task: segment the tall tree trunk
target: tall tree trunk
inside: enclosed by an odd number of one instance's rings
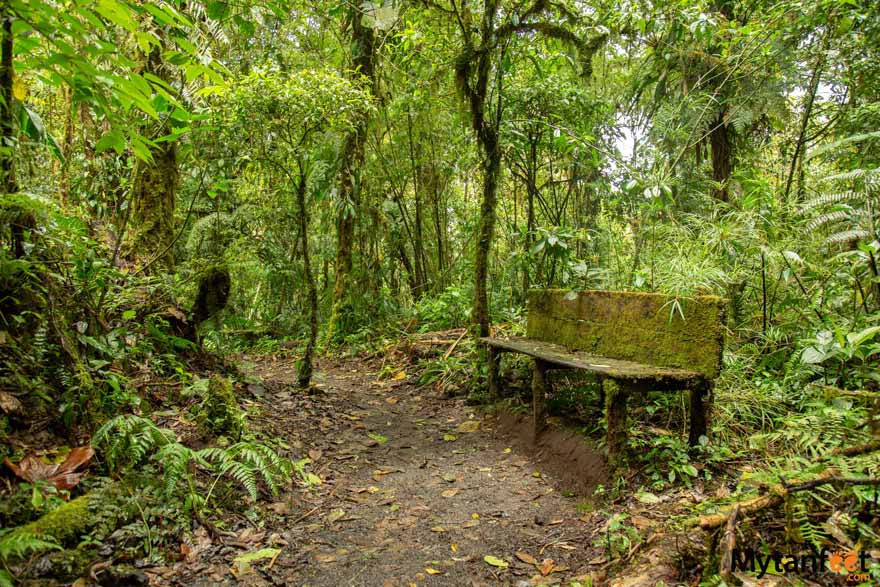
[[[14,70],[13,61],[13,38],[12,25],[14,17],[5,9],[0,16],[2,20],[2,40],[0,48],[0,187],[4,194],[16,193],[18,189],[15,171],[15,160],[16,126],[14,117],[13,102],[14,98],[13,91]]]
[[[139,160],[135,165],[131,201],[131,207],[125,256],[137,263],[148,267],[147,272],[154,274],[173,270],[174,260],[172,248],[174,237],[174,217],[178,169],[176,144],[172,141],[158,142],[151,150],[152,162]],[[163,66],[161,48],[155,46],[147,56],[143,71],[170,82]],[[160,126],[147,129],[153,140],[165,135],[165,129]]]
[[[713,171],[713,180],[719,184],[714,194],[717,199],[725,202],[729,201],[728,181],[732,173],[733,167],[730,130],[724,121],[726,110],[725,108],[713,122],[710,134],[711,155]]]
[[[529,159],[527,163],[527,214],[526,235],[524,241],[524,258],[526,261],[523,268],[523,299],[525,299],[527,293],[531,286],[528,258],[532,247],[534,230],[535,230],[535,197],[537,193],[537,149],[538,137],[532,136],[530,138]]]
[[[14,16],[5,10],[0,15],[2,19],[2,40],[0,40],[0,189],[3,195],[15,193],[19,189],[15,171],[17,139],[17,127],[14,114],[13,103],[14,98],[13,89],[14,74],[13,53],[14,44],[12,28]],[[14,258],[22,258],[25,254],[25,246],[26,231],[35,227],[35,218],[28,212],[22,212],[10,220],[11,252]]]
[[[484,187],[481,205],[478,237],[475,254],[475,296],[473,320],[478,329],[479,336],[490,336],[490,319],[488,297],[488,261],[496,218],[497,192],[501,158],[498,130],[496,126],[488,124],[480,134],[484,151],[483,170]]]
[[[341,203],[336,224],[337,233],[335,279],[332,308],[327,334],[329,340],[337,340],[349,331],[351,326],[344,318],[350,314],[351,305],[349,292],[353,261],[354,230],[360,201],[361,175],[365,154],[365,144],[369,119],[363,116],[346,136],[342,154],[339,176],[339,196]],[[351,33],[351,64],[348,75],[357,82],[364,76],[368,81],[371,90],[375,82],[374,67],[374,31],[363,23],[363,15],[357,4],[349,8],[348,23]]]
[[[317,287],[311,267],[310,250],[308,240],[308,233],[309,219],[306,201],[307,182],[306,175],[300,162],[300,170],[296,192],[298,208],[304,273],[306,279],[309,328],[309,336],[304,354],[298,365],[298,382],[301,388],[308,388],[313,371],[312,362],[318,333],[318,304]]]
[[[804,150],[806,141],[806,135],[820,81],[824,62],[827,33],[820,44],[819,51],[812,73],[806,97],[805,105],[800,124],[799,132],[787,179],[785,184],[783,201],[788,202],[793,181],[795,174],[799,167],[799,161],[802,160],[801,154]]]
[[[407,111],[407,130],[411,171],[412,173],[415,209],[413,250],[413,259],[417,283],[417,290],[412,293],[416,300],[421,298],[425,293],[427,282],[423,238],[422,203],[422,193],[425,187],[421,158],[417,157],[414,143],[411,112]]]
[[[67,86],[64,90],[64,111],[65,115],[64,136],[62,146],[62,150],[65,160],[70,161],[73,149],[74,132],[75,112],[73,100],[73,89]],[[64,164],[61,169],[61,175],[59,189],[62,207],[66,208],[71,204],[70,199],[70,181],[69,164]]]

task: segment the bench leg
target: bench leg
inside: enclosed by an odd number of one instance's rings
[[[606,444],[609,462],[617,462],[623,455],[626,447],[627,431],[627,403],[629,392],[628,386],[624,383],[613,379],[603,379],[602,386],[605,398],[605,415],[607,427]]]
[[[500,354],[496,348],[490,346],[488,349],[488,388],[490,400],[494,402],[500,400],[499,377],[499,370]]]
[[[713,382],[700,382],[689,389],[690,399],[689,404],[690,419],[689,442],[689,446],[696,446],[699,442],[699,438],[707,434],[707,416],[708,408],[711,402],[711,398],[713,386]]]
[[[536,442],[539,434],[544,428],[546,423],[545,416],[545,399],[548,388],[547,373],[547,364],[543,361],[539,359],[535,359],[533,369],[532,391],[533,397],[533,442]]]

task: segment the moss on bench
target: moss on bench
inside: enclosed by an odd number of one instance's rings
[[[709,378],[717,377],[721,364],[724,309],[723,300],[715,296],[701,296],[693,298],[674,298],[660,294],[600,291],[531,290],[528,295],[528,338],[559,344],[570,350],[582,351],[593,355],[649,365],[699,372]]]

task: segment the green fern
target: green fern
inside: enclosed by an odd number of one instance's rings
[[[183,487],[185,508],[203,506],[210,500],[211,490],[204,499],[200,495],[191,465],[203,470],[216,477],[211,489],[221,477],[233,479],[254,501],[258,498],[261,481],[272,495],[277,495],[280,485],[290,481],[293,466],[290,461],[280,456],[272,448],[259,443],[243,441],[226,448],[209,447],[196,451],[179,443],[171,430],[160,428],[149,419],[133,415],[122,415],[109,420],[94,434],[93,445],[104,448],[108,464],[117,471],[133,468],[148,458],[163,468],[165,496],[170,499],[181,493],[179,488]]]
[[[23,558],[30,553],[56,549],[59,550],[63,548],[60,545],[53,541],[46,539],[52,537],[42,536],[25,532],[18,531],[11,535],[0,539],[0,558],[4,561],[11,559],[19,559]]]
[[[860,242],[869,242],[878,238],[877,228],[880,221],[880,168],[868,169],[859,168],[826,176],[818,183],[837,187],[835,191],[822,194],[804,204],[799,212],[803,215],[817,213],[807,224],[808,231],[824,228],[830,232],[825,240],[825,244],[850,245]],[[836,150],[846,145],[880,137],[880,131],[845,138],[813,152],[811,156]]]
[[[176,438],[172,431],[159,428],[149,419],[133,415],[121,415],[111,419],[98,429],[93,438],[92,442],[95,446],[106,445],[105,452],[105,457],[111,469],[117,470],[138,465],[150,454],[162,447],[175,442]]]
[[[809,516],[809,512],[806,505],[806,498],[809,495],[801,495],[795,494],[790,496],[786,504],[786,508],[789,534],[796,542],[809,544],[814,546],[817,550],[821,549],[823,544],[827,538],[826,532],[820,527],[812,523]],[[806,492],[809,494],[813,492]]]

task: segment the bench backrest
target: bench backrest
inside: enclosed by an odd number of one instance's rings
[[[528,294],[527,336],[531,338],[563,345],[570,349],[616,359],[628,360],[662,367],[688,369],[714,379],[720,370],[723,345],[724,304],[721,298],[714,296],[700,296],[689,298],[676,298],[660,294],[605,291],[530,290]]]

